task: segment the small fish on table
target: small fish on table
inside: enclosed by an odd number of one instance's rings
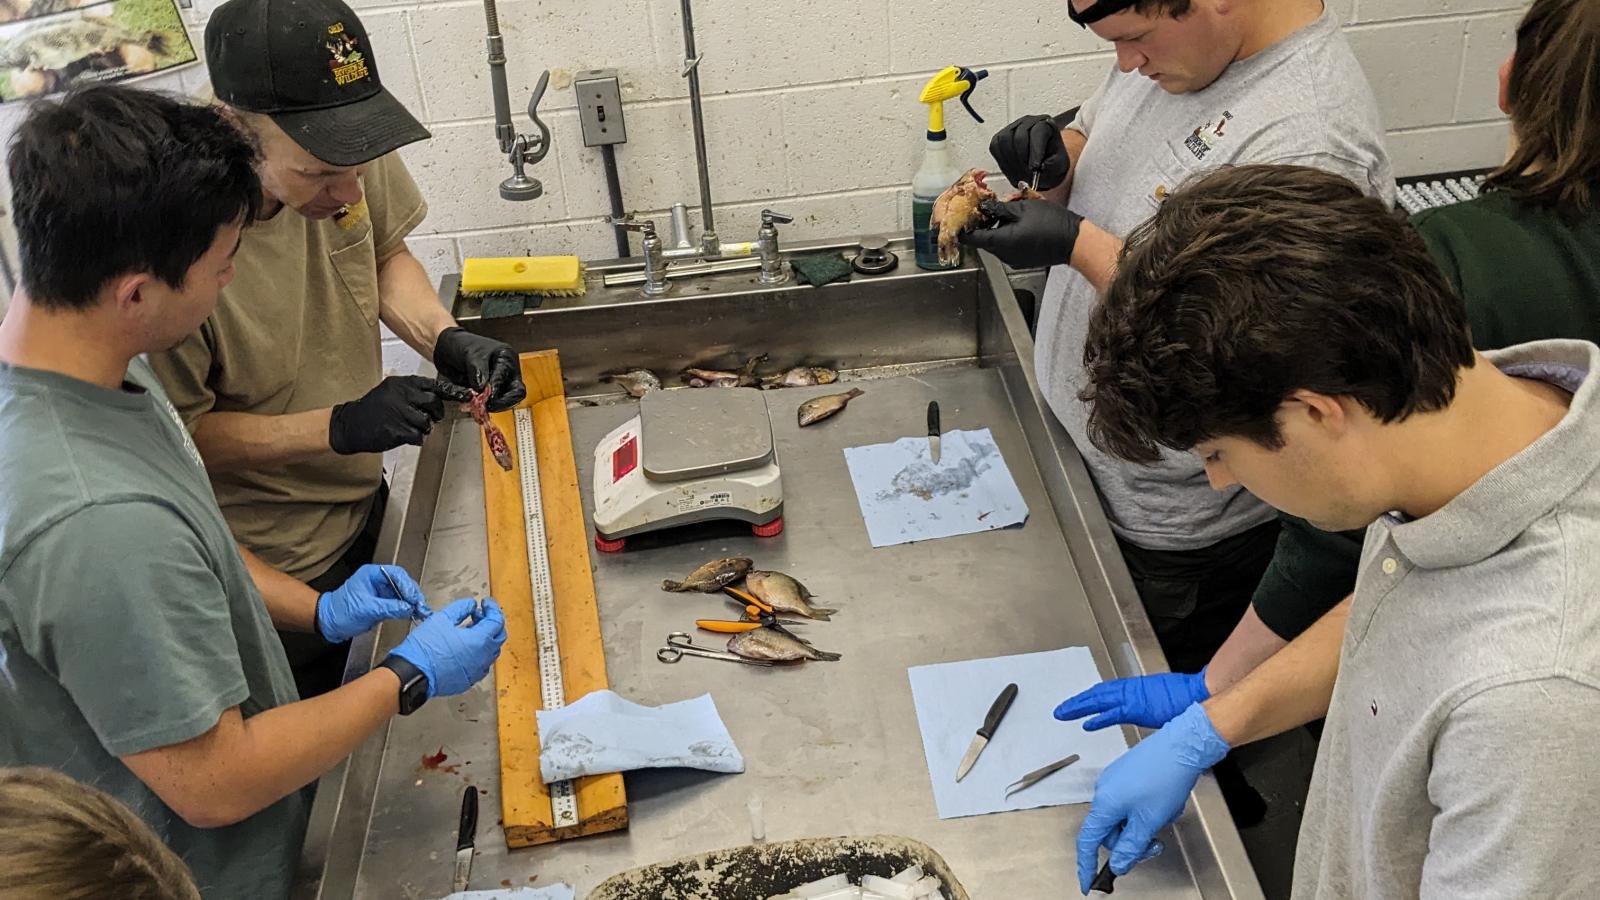
[[[764,355],[750,358],[738,371],[728,371],[694,368],[685,369],[681,377],[688,386],[694,388],[719,388],[758,387],[762,381],[755,373],[757,366],[768,357]]]
[[[804,428],[831,417],[844,410],[851,400],[864,394],[860,389],[853,388],[845,393],[827,395],[813,398],[802,403],[797,411],[798,427]]]
[[[682,581],[664,580],[662,587],[663,591],[681,593],[691,592],[710,593],[718,593],[725,587],[744,578],[753,569],[753,561],[747,558],[726,558],[712,561],[700,566]]]
[[[824,385],[833,384],[838,378],[837,371],[825,367],[809,366],[798,366],[778,375],[761,378],[762,389],[775,389]]]
[[[480,427],[487,443],[496,461],[504,471],[511,471],[514,467],[514,462],[506,436],[492,420],[487,410],[487,405],[492,388],[486,385],[481,391],[474,393],[471,400],[461,405],[462,411],[467,412]]]

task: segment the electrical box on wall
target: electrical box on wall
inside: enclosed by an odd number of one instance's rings
[[[626,143],[626,134],[617,69],[600,69],[579,72],[574,81],[577,96],[579,117],[585,146],[594,147]]]

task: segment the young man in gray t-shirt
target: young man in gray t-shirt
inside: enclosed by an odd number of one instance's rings
[[[170,347],[205,320],[229,280],[240,233],[262,200],[252,145],[215,110],[126,87],[100,86],[35,105],[16,131],[8,160],[22,267],[21,286],[0,326],[0,657],[0,766],[48,766],[106,791],[133,809],[187,863],[206,898],[282,900],[288,894],[306,822],[307,786],[393,716],[431,696],[461,693],[486,674],[504,639],[504,620],[491,599],[467,628],[475,603],[468,598],[430,615],[419,589],[398,567],[367,567],[329,594],[245,563],[221,514],[198,454],[141,355]],[[347,640],[385,619],[427,616],[382,666],[318,698],[299,702],[274,626],[312,632],[329,641]]]
[[[1344,179],[1306,167],[1244,166],[1215,173],[1171,198],[1150,225],[1130,237],[1130,251],[1089,327],[1090,432],[1106,451],[1134,461],[1154,458],[1159,447],[1197,451],[1216,485],[1241,484],[1283,510],[1330,532],[1368,526],[1354,595],[1234,687],[1185,709],[1103,771],[1078,841],[1080,880],[1086,891],[1105,845],[1112,871],[1122,875],[1149,851],[1155,833],[1179,814],[1198,777],[1232,748],[1327,715],[1295,859],[1294,900],[1393,900],[1600,897],[1600,863],[1585,815],[1600,799],[1600,538],[1600,350],[1586,341],[1541,341],[1476,355],[1464,306],[1416,233]]]
[[[1070,15],[1116,47],[1117,65],[1064,131],[1044,116],[1023,117],[997,134],[990,147],[1009,180],[1026,184],[1037,174],[1046,198],[1000,205],[998,227],[970,233],[966,241],[1018,267],[1053,266],[1038,316],[1036,363],[1044,396],[1084,457],[1169,663],[1176,671],[1199,672],[1239,620],[1274,550],[1275,512],[1239,487],[1213,492],[1195,455],[1168,451],[1148,465],[1132,465],[1100,452],[1088,439],[1086,409],[1077,397],[1086,383],[1082,360],[1087,321],[1112,271],[1124,236],[1154,213],[1166,195],[1200,172],[1241,163],[1288,163],[1312,166],[1346,176],[1371,195],[1390,202],[1394,189],[1375,100],[1334,16],[1319,0],[1070,0]]]

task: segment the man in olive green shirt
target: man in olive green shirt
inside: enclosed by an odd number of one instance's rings
[[[45,766],[101,788],[131,808],[186,862],[206,900],[284,900],[294,874],[309,807],[307,787],[398,712],[416,707],[420,674],[429,697],[462,693],[486,674],[504,639],[503,619],[490,599],[476,615],[471,598],[426,617],[378,668],[318,698],[300,701],[274,626],[343,640],[384,620],[426,615],[420,589],[399,569],[388,569],[402,595],[387,592],[376,566],[322,596],[279,573],[255,573],[242,557],[214,498],[199,455],[141,355],[170,347],[206,319],[230,279],[243,225],[261,202],[253,148],[215,109],[108,84],[33,105],[17,130],[8,159],[22,276],[0,330],[0,542],[0,767]]]
[[[206,30],[206,50],[215,96],[259,142],[266,207],[242,239],[234,282],[201,328],[177,347],[150,360],[201,450],[219,502],[238,541],[261,562],[324,591],[372,560],[385,497],[382,452],[422,441],[450,403],[468,400],[468,390],[490,389],[489,409],[508,409],[524,396],[516,356],[505,344],[462,331],[442,306],[424,269],[404,241],[426,215],[426,204],[395,150],[429,134],[380,84],[378,63],[360,21],[341,0],[230,0],[215,11]],[[302,693],[319,693],[339,682],[344,654],[309,637],[284,636]],[[443,379],[382,375],[380,322],[436,365]]]

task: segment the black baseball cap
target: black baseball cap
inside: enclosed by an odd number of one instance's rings
[[[214,92],[219,100],[236,108],[267,115],[310,154],[331,165],[352,166],[368,162],[431,135],[382,84],[367,32],[351,8],[339,0],[228,0],[213,12],[205,33],[206,56]]]

